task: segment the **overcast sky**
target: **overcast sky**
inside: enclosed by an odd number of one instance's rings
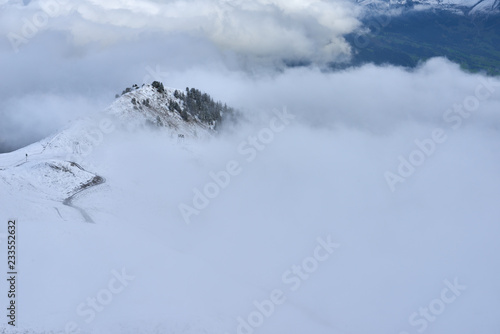
[[[249,114],[287,106],[312,126],[345,125],[378,134],[397,130],[400,123],[416,121],[442,124],[445,110],[473,93],[482,76],[463,73],[458,66],[443,59],[434,59],[412,70],[387,66],[379,67],[371,65],[337,72],[325,71],[325,64],[334,61],[347,61],[356,48],[347,44],[342,35],[364,29],[359,20],[365,13],[351,2],[340,0],[311,0],[305,1],[265,0],[246,1],[230,0],[190,1],[115,0],[102,2],[87,0],[70,1],[56,0],[1,0],[0,6],[0,44],[0,153],[21,147],[57,131],[72,119],[104,110],[125,87],[158,80],[174,88],[196,87]],[[484,112],[481,116],[489,126],[497,126],[497,114]],[[285,62],[311,62],[308,67],[286,68]],[[482,105],[496,105],[496,100],[489,97]]]

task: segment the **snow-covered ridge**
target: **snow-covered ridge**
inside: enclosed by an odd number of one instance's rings
[[[196,137],[210,135],[214,130],[215,124],[211,123],[203,122],[196,117],[189,117],[189,120],[184,120],[180,112],[168,107],[176,104],[182,108],[185,104],[181,99],[175,96],[183,91],[172,88],[163,88],[161,92],[156,88],[151,85],[145,85],[142,87],[134,86],[131,91],[127,92],[117,99],[106,111],[110,115],[115,116],[127,123],[128,127],[135,126],[139,127],[146,126],[162,128],[166,128],[173,133],[183,136]]]

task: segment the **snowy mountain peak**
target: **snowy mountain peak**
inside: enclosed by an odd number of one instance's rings
[[[127,88],[122,96],[117,99],[106,111],[110,114],[119,118],[127,122],[129,126],[133,125],[140,126],[140,125],[153,127],[166,128],[179,132],[179,135],[186,135],[196,136],[196,129],[203,130],[208,132],[214,129],[214,123],[202,122],[196,117],[188,117],[183,113],[184,103],[178,96],[180,91],[176,89],[170,88],[157,89],[151,85],[145,85],[140,88],[136,86],[132,88]]]
[[[165,88],[163,84],[155,81],[151,85],[133,86],[124,90],[122,94],[102,113],[91,117],[74,121],[67,128],[53,136],[40,141],[38,146],[42,146],[44,152],[48,150],[53,154],[64,155],[81,155],[86,156],[90,150],[101,137],[117,128],[132,131],[140,129],[163,131],[168,134],[174,139],[183,138],[206,138],[212,136],[220,124],[225,118],[234,116],[235,110],[220,102],[216,102],[207,94],[193,88],[183,91],[173,88]]]

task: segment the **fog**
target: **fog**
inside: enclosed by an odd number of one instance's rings
[[[43,214],[33,211],[20,215],[26,223],[24,238],[32,245],[23,257],[31,261],[24,274],[53,277],[49,280],[24,282],[23,311],[29,325],[49,330],[62,329],[72,320],[84,331],[145,332],[274,333],[278,332],[353,333],[391,332],[396,333],[467,333],[478,328],[492,332],[500,326],[496,317],[499,273],[491,256],[499,251],[498,241],[499,138],[497,113],[499,101],[499,81],[461,72],[456,65],[436,58],[415,71],[370,66],[327,75],[318,70],[298,69],[271,76],[257,77],[244,73],[218,74],[213,71],[191,71],[185,74],[199,86],[211,82],[214,94],[241,106],[247,118],[206,143],[191,139],[179,143],[166,134],[139,130],[111,133],[86,157],[75,157],[77,162],[107,178],[105,188],[79,198],[78,205],[87,209],[98,224],[85,225],[75,212],[60,207],[61,220],[49,205]],[[105,287],[114,270],[122,268],[135,279],[87,324],[90,307],[77,308]],[[319,253],[324,260],[311,261],[319,244],[333,241],[332,253]],[[274,294],[279,297],[271,310],[268,302],[261,322],[254,312]],[[462,104],[467,116],[458,121],[453,106]],[[181,72],[172,74],[172,79],[182,81]],[[56,254],[59,247],[64,247],[66,256]],[[26,207],[19,199],[13,209]],[[43,240],[53,240],[57,236],[48,248]],[[43,291],[38,286],[55,287]]]
[[[333,72],[325,70],[325,62],[348,59],[351,50],[341,36],[358,28],[360,11],[348,3],[331,1],[230,1],[109,1],[104,4],[93,1],[76,1],[61,7],[59,13],[15,52],[7,38],[0,42],[0,152],[18,148],[49,135],[82,116],[106,117],[102,112],[125,87],[157,80],[176,88],[195,87],[240,110],[243,116],[237,124],[227,124],[212,140],[172,140],[168,133],[117,129],[93,147],[91,155],[70,157],[87,169],[106,178],[106,184],[77,199],[97,223],[87,225],[75,210],[49,199],[38,200],[8,189],[2,209],[23,221],[22,329],[74,333],[66,327],[72,322],[85,333],[330,333],[442,333],[499,332],[499,271],[494,256],[500,252],[499,237],[500,79],[465,72],[444,58],[431,59],[414,69],[370,65]],[[37,14],[44,1],[1,1],[0,28],[3,32],[19,31],[19,19]],[[84,302],[107,288],[109,280],[123,267],[132,278],[89,322],[91,312]],[[284,62],[308,60],[309,66],[287,68]]]

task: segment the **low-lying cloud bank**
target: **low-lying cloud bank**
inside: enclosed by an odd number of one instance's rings
[[[130,190],[101,204],[103,210],[116,214],[120,229],[123,224],[148,232],[163,247],[176,250],[178,255],[158,256],[157,266],[145,271],[149,285],[137,280],[126,297],[129,302],[141,292],[154,308],[148,315],[161,323],[165,313],[173,318],[163,326],[166,333],[180,323],[198,326],[210,332],[241,333],[280,333],[296,331],[322,333],[467,333],[479,327],[492,331],[499,329],[496,316],[499,275],[490,256],[498,252],[498,176],[500,81],[466,73],[444,59],[435,59],[410,72],[402,68],[369,66],[328,75],[317,70],[295,69],[274,77],[248,79],[247,74],[218,75],[214,72],[193,71],[186,75],[200,86],[211,82],[217,94],[247,108],[250,121],[212,141],[187,143],[188,152],[149,135],[126,139],[119,137],[98,149],[94,158],[112,171],[114,186]],[[115,311],[122,316],[143,314],[141,307],[125,302]],[[131,260],[127,267],[132,272],[141,272],[142,262]],[[388,172],[404,180],[392,184]],[[162,285],[166,276],[170,286]]]

